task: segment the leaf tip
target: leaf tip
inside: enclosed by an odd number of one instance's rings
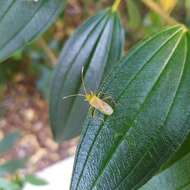
[[[182,29],[182,32],[185,33],[187,33],[189,30],[185,25],[181,24],[180,25]]]

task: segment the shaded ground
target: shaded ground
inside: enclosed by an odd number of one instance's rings
[[[53,140],[48,124],[48,107],[47,102],[43,100],[39,93],[30,85],[20,82],[9,85],[7,89],[5,98],[3,102],[3,106],[5,110],[4,116],[0,121],[0,140],[3,136],[11,131],[18,130],[21,132],[22,136],[15,147],[6,155],[2,158],[0,160],[1,163],[9,159],[17,157],[21,158],[29,155],[29,159],[27,167],[27,171],[31,172],[45,168],[51,164],[63,159],[69,156],[74,154],[77,139],[65,142],[60,145],[56,144]]]

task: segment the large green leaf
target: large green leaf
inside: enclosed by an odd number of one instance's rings
[[[146,184],[139,190],[189,190],[190,188],[190,153],[183,158],[177,162],[169,168],[158,175],[154,177]]]
[[[81,78],[81,70],[84,65],[84,78],[86,89],[95,91],[99,85],[105,73],[115,64],[116,64],[122,53],[122,49],[124,40],[123,33],[119,18],[116,12],[112,12],[109,8],[98,13],[89,19],[82,25],[75,32],[69,39],[64,48],[58,64],[55,70],[52,82],[52,86],[50,96],[50,118],[52,131],[56,140],[73,138],[80,133],[82,125],[87,113],[88,108],[88,104],[81,101],[81,97],[75,97],[63,100],[63,97],[74,94],[84,93]]]
[[[86,121],[84,129],[76,158],[71,186],[71,190],[96,190],[94,189],[103,190],[124,190],[137,189],[155,174],[159,170],[163,163],[169,159],[171,155],[175,153],[185,139],[190,130],[190,46],[189,34],[183,26],[176,26],[165,30],[138,45],[135,49],[131,51],[111,73],[106,79],[100,90],[111,95],[116,102],[113,115],[106,117],[99,113],[94,119],[90,115]]]
[[[50,26],[61,10],[62,10],[66,0],[39,0],[36,2],[33,0],[1,0],[0,3],[0,62],[9,56],[15,51],[22,48],[26,45],[37,36]]]

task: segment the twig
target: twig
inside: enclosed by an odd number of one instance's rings
[[[57,59],[54,53],[48,46],[45,40],[41,37],[41,38],[38,39],[37,43],[43,50],[52,64],[53,65],[55,65],[57,63]]]
[[[152,0],[142,0],[143,3],[148,7],[155,12],[164,19],[164,20],[167,24],[172,25],[178,24],[180,23],[173,18],[168,15],[157,3]]]
[[[115,0],[112,6],[112,10],[113,12],[117,11],[118,8],[121,2],[121,0]]]

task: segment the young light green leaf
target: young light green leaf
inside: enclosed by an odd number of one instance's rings
[[[25,177],[25,181],[33,185],[40,186],[48,185],[48,182],[45,180],[37,176],[33,175],[28,175]]]
[[[4,0],[0,2],[0,61],[4,60],[17,50],[24,47],[26,45],[39,35],[46,29],[50,26],[57,16],[62,10],[66,0],[39,0],[36,2],[32,0]]]
[[[155,174],[159,170],[163,163],[169,159],[171,155],[175,153],[184,141],[190,130],[190,87],[189,83],[190,79],[190,39],[186,29],[182,26],[174,26],[155,35],[142,43],[130,52],[128,56],[121,61],[108,76],[99,90],[110,95],[115,100],[114,113],[108,117],[99,113],[95,118],[89,117],[86,121],[78,151],[76,158],[71,186],[71,190],[107,190],[137,189]]]
[[[110,68],[114,65],[121,56],[123,48],[124,37],[123,36],[123,32],[117,12],[113,12],[109,9],[105,10],[100,12],[93,16],[77,29],[75,33],[70,37],[64,48],[58,64],[56,67],[53,78],[50,94],[50,107],[49,111],[51,126],[55,139],[59,141],[63,139],[65,140],[76,136],[80,133],[84,119],[85,119],[88,109],[88,104],[83,101],[80,97],[74,97],[63,100],[63,97],[84,92],[81,77],[82,79],[81,72],[84,66],[84,82],[88,92],[91,90],[95,92],[103,78],[104,74],[108,72]]]

